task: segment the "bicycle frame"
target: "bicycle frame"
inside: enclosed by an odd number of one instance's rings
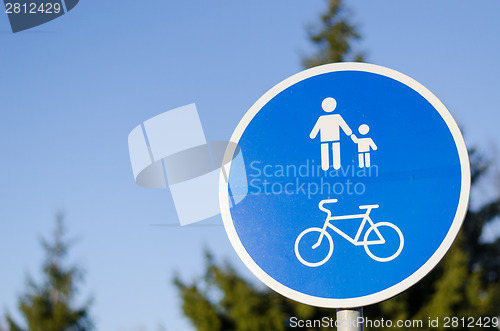
[[[369,245],[384,244],[385,240],[377,228],[374,224],[369,215],[372,209],[380,207],[377,205],[362,205],[358,208],[367,210],[364,214],[359,214],[336,216],[331,216],[331,211],[323,206],[324,204],[329,203],[334,203],[338,201],[337,199],[322,200],[319,205],[319,209],[327,213],[327,217],[321,233],[317,243],[311,248],[316,249],[321,243],[327,228],[330,228],[334,231],[352,244],[356,246]],[[339,220],[359,219],[359,218],[363,219],[361,223],[354,238],[351,237],[335,226],[330,223],[330,221]],[[377,240],[364,240],[360,241],[360,237],[367,222],[369,223],[370,227],[374,227],[374,231],[377,234],[378,238]]]

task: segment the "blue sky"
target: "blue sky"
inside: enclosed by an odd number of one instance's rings
[[[50,234],[57,211],[64,210],[70,236],[79,239],[71,253],[71,260],[82,264],[88,272],[81,294],[95,297],[92,312],[99,329],[112,331],[157,330],[161,324],[168,330],[190,330],[189,322],[182,316],[179,299],[171,281],[176,271],[187,281],[203,272],[203,247],[209,247],[219,259],[228,259],[245,275],[254,280],[234,253],[218,217],[211,219],[210,226],[151,226],[155,224],[177,224],[175,210],[168,191],[143,189],[134,184],[127,148],[127,135],[136,125],[166,110],[196,101],[208,141],[228,139],[243,114],[261,95],[278,82],[301,70],[300,55],[312,52],[305,30],[306,25],[315,22],[324,5],[324,1],[176,1],[130,2],[111,0],[105,2],[83,1],[71,12],[52,22],[22,33],[11,34],[6,14],[0,14],[0,116],[3,125],[0,131],[0,266],[0,311],[15,312],[16,296],[24,291],[26,272],[38,277],[42,253],[37,238]],[[498,157],[495,145],[499,140],[500,86],[499,1],[487,0],[474,4],[451,1],[380,1],[361,0],[347,2],[364,38],[360,44],[369,62],[393,68],[416,79],[440,98],[465,131],[466,143]],[[492,190],[478,192],[484,195]]]

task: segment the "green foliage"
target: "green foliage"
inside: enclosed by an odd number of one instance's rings
[[[74,300],[77,293],[77,285],[82,279],[82,273],[76,266],[66,267],[64,263],[69,246],[64,237],[64,227],[62,218],[59,214],[52,243],[42,239],[42,245],[47,255],[43,265],[43,271],[44,279],[42,284],[36,284],[30,277],[27,282],[28,290],[19,300],[19,309],[25,321],[26,329],[18,325],[11,316],[7,315],[8,330],[13,331],[85,331],[93,329],[93,325],[88,313],[89,303],[81,307],[74,308]]]
[[[497,219],[500,214],[500,199],[496,198],[483,204],[476,210],[469,209],[461,231],[452,247],[445,257],[431,273],[421,281],[401,295],[376,305],[365,308],[365,314],[372,319],[381,318],[390,319],[394,322],[401,319],[413,319],[427,321],[429,317],[433,319],[438,318],[442,321],[446,317],[468,318],[491,317],[500,316],[500,261],[498,252],[500,252],[500,239],[489,243],[481,241],[481,235],[485,226]],[[479,179],[484,176],[488,168],[488,162],[474,150],[469,151],[471,163],[473,187],[477,185]],[[442,323],[438,330],[444,330]]]
[[[181,294],[184,314],[189,318],[198,331],[251,331],[260,330],[264,331],[271,330],[281,331],[288,330],[322,330],[324,329],[306,329],[290,328],[289,321],[290,317],[294,316],[300,319],[320,319],[326,316],[334,318],[335,312],[331,310],[314,308],[288,299],[272,291],[258,289],[240,276],[236,272],[229,264],[219,266],[214,263],[211,255],[207,254],[207,262],[206,273],[204,277],[196,280],[191,284],[186,284],[177,277],[174,281]]]
[[[381,303],[364,308],[364,315],[373,320],[392,320],[394,326],[398,320],[410,319],[426,321],[437,318],[443,321],[445,317],[473,318],[500,316],[500,284],[497,273],[498,265],[493,265],[488,254],[478,259],[473,259],[473,249],[467,240],[468,236],[466,229],[475,228],[469,225],[464,226],[454,244],[441,263],[425,278],[402,294]],[[228,264],[220,266],[214,263],[213,258],[207,253],[206,275],[188,285],[176,277],[175,283],[180,292],[183,303],[183,311],[198,331],[239,331],[262,330],[278,331],[287,330],[328,330],[320,327],[314,328],[290,328],[290,318],[295,317],[301,320],[320,320],[325,317],[335,319],[335,311],[308,306],[288,299],[270,290],[260,289],[237,274],[235,270]],[[484,225],[494,220],[494,215],[499,215],[500,211],[484,213],[484,209],[491,209],[494,204],[500,205],[500,201],[496,200],[484,205],[476,211],[469,211],[465,223],[477,220]],[[499,243],[482,243],[478,238],[474,245],[480,251],[485,251]],[[389,330],[393,328],[372,328],[369,330]],[[439,330],[445,330],[441,321]],[[458,327],[453,330],[463,330]],[[488,215],[486,220],[483,215]]]
[[[328,0],[328,7],[326,12],[320,18],[321,24],[317,26],[313,26],[308,29],[309,39],[317,48],[317,52],[313,55],[303,59],[303,65],[307,68],[317,66],[323,64],[337,62],[352,61],[363,62],[363,54],[353,51],[353,45],[360,37],[356,27],[350,22],[348,10],[344,5],[342,0]]]
[[[500,238],[493,242],[487,243],[480,240],[485,227],[500,217],[500,197],[484,202],[478,209],[469,209],[460,234],[446,256],[430,274],[402,294],[378,304],[364,308],[364,315],[372,320],[392,320],[395,326],[397,320],[413,319],[424,321],[424,329],[429,318],[459,317],[491,317],[500,315]],[[240,276],[229,266],[216,266],[209,255],[206,276],[188,285],[177,278],[175,282],[181,294],[184,313],[199,331],[233,330],[237,331],[256,330],[290,330],[290,317],[294,316],[302,320],[309,319],[319,320],[324,317],[334,318],[335,311],[306,306],[287,299],[271,291],[258,289]],[[352,60],[362,61],[362,56],[353,52],[352,43],[360,38],[355,26],[350,23],[344,6],[341,0],[329,0],[327,11],[321,17],[321,26],[309,30],[310,39],[317,47],[317,52],[314,56],[304,59],[304,67],[310,67],[328,63]],[[469,151],[473,187],[477,186],[480,179],[487,173],[489,162],[474,149]],[[292,328],[296,330],[322,330],[319,328]]]

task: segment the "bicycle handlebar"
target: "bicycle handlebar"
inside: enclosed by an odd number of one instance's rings
[[[326,200],[321,200],[318,205],[319,209],[322,211],[326,212],[329,216],[331,215],[331,211],[323,206],[325,205],[323,204],[331,203],[335,203],[339,200],[337,199],[324,199]]]
[[[328,219],[331,215],[331,210],[328,209],[324,207],[324,205],[330,203],[334,203],[338,202],[338,199],[324,199],[326,200],[321,200],[318,205],[319,209],[322,211],[327,213],[328,215]],[[380,206],[377,204],[373,204],[375,205],[360,205],[359,208],[363,210],[364,209],[369,210],[367,209],[372,209],[377,208]]]

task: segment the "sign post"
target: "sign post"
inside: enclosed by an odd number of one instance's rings
[[[363,316],[363,308],[352,308],[350,309],[337,309],[336,317],[338,322],[337,331],[363,331],[363,324],[359,321]]]
[[[239,146],[245,163],[246,181],[239,180],[237,171],[231,171],[231,161],[235,150],[228,149],[225,154],[226,176],[220,176],[219,189],[221,212],[228,237],[239,256],[249,269],[270,288],[291,299],[314,306],[336,308],[355,308],[383,301],[402,292],[420,280],[438,264],[452,244],[459,231],[467,210],[470,190],[470,172],[467,150],[458,126],[444,105],[426,88],[411,78],[388,68],[362,63],[336,63],[305,70],[283,81],[264,94],[248,111],[238,125],[230,140]],[[249,183],[242,192],[249,192],[238,205],[232,207],[231,200],[241,197],[231,181]],[[362,315],[360,310],[339,310],[339,316],[352,318]]]

